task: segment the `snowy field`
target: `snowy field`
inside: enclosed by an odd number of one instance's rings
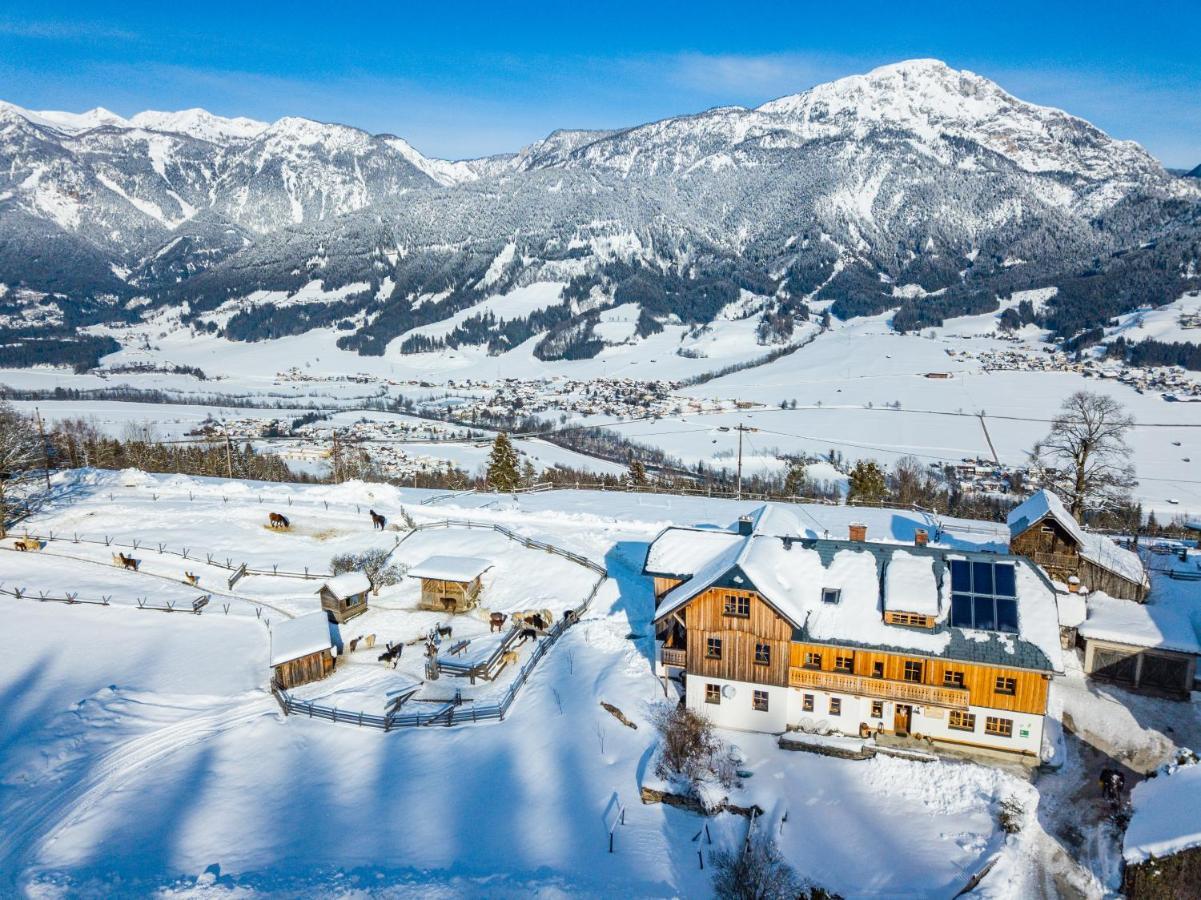
[[[30,532],[56,535],[41,552],[0,551],[0,582],[112,598],[110,607],[68,605],[2,596],[9,633],[19,635],[0,660],[0,749],[0,893],[41,897],[330,895],[337,896],[704,896],[710,888],[692,839],[705,822],[681,810],[638,802],[640,786],[653,785],[651,709],[664,695],[651,667],[651,586],[637,574],[649,542],[666,523],[725,525],[753,505],[711,499],[566,491],[507,500],[473,496],[420,505],[436,493],[357,483],[329,486],[269,485],[129,473],[60,474],[60,499],[28,523]],[[284,570],[323,569],[334,552],[393,546],[400,533],[372,531],[368,505],[398,521],[402,507],[422,522],[445,517],[495,523],[601,562],[610,572],[591,609],[543,658],[504,722],[383,732],[282,714],[268,691],[269,623],[316,608],[315,582],[260,574],[226,587],[227,570],[157,552],[157,546]],[[1102,896],[1112,879],[1112,840],[1088,813],[1077,823],[1085,850],[1068,847],[1061,836],[1068,802],[1099,805],[1086,795],[1102,733],[1107,751],[1151,765],[1178,742],[1201,738],[1195,707],[1143,698],[1127,707],[1077,676],[1055,690],[1085,738],[1067,741],[1068,766],[1033,785],[1020,768],[891,759],[849,761],[778,750],[770,737],[729,733],[751,774],[729,799],[759,806],[790,862],[807,878],[850,897],[948,897],[995,855],[996,866],[976,895],[1025,899],[1068,884],[1082,896]],[[434,553],[482,555],[495,563],[484,581],[484,605],[505,610],[575,605],[592,582],[587,569],[486,531],[449,528],[418,532],[396,547],[397,562],[414,563]],[[304,695],[354,709],[414,675],[358,651]],[[407,639],[441,616],[415,611],[415,583],[384,589],[342,633]],[[873,537],[907,542],[927,521],[919,514],[857,509]],[[181,584],[183,570],[198,571],[214,602],[201,616],[138,610],[136,600],[190,602],[197,589]],[[141,542],[142,571],[116,569],[105,546],[72,541],[74,536]],[[948,523],[946,542],[988,547],[1004,537],[978,523]],[[725,813],[709,821],[713,848],[736,845],[746,835],[746,819]],[[842,533],[850,510],[809,506],[815,529]],[[996,824],[1000,803],[1008,798],[1024,809],[1024,830],[1008,836]],[[454,617],[455,634],[486,641],[485,622],[472,614]],[[275,534],[263,526],[267,510],[289,514],[293,530]],[[639,728],[625,728],[599,702],[615,703]]]

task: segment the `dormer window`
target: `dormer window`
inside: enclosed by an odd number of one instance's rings
[[[828,604],[837,604],[840,602],[841,590],[837,588],[822,588],[822,602]]]

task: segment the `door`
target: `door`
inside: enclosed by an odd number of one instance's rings
[[[912,707],[908,705],[898,704],[894,704],[894,730],[896,734],[903,736],[907,736],[910,731]]]

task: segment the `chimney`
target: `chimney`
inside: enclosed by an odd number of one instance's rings
[[[743,515],[738,520],[738,534],[744,536],[750,536],[753,532],[753,523],[752,518],[748,515]]]
[[[849,539],[852,541],[864,542],[867,538],[867,526],[862,523],[851,523],[849,526]]]
[[[923,528],[917,528],[915,531],[914,542],[915,546],[924,547],[928,545],[929,539],[928,531]]]

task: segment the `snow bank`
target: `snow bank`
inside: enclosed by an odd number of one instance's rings
[[[1163,857],[1191,848],[1201,846],[1201,771],[1201,765],[1193,764],[1166,771],[1135,786],[1131,794],[1133,813],[1123,842],[1123,857],[1128,864],[1135,864],[1152,857]]]

